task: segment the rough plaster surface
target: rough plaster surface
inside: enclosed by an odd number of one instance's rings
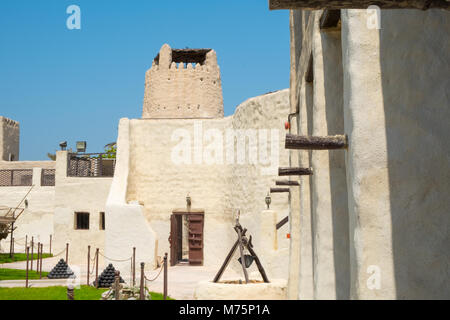
[[[282,124],[288,113],[288,90],[285,90],[250,99],[239,106],[234,116],[220,119],[151,119],[129,120],[129,127],[125,129],[121,126],[119,130],[129,130],[129,139],[119,139],[119,145],[128,143],[130,155],[128,169],[124,167],[116,168],[115,180],[120,178],[122,182],[113,183],[113,188],[126,185],[126,203],[142,205],[145,217],[157,238],[157,256],[163,257],[164,252],[170,252],[168,239],[170,231],[170,217],[174,209],[186,207],[185,199],[188,192],[192,199],[192,208],[202,208],[205,212],[204,241],[204,264],[219,267],[236,239],[236,234],[232,228],[237,210],[240,209],[242,219],[252,216],[261,219],[261,212],[265,207],[264,199],[270,186],[274,184],[277,174],[278,163],[274,163],[272,170],[266,175],[262,175],[262,169],[269,166],[256,163],[242,163],[226,164],[226,150],[222,162],[212,163],[203,162],[201,156],[214,143],[222,143],[225,151],[227,147],[226,129],[268,129],[268,137],[271,129],[278,129],[275,140],[279,153],[274,152],[280,165],[287,164],[287,154],[284,150],[284,144]],[[171,139],[174,132],[183,133],[190,137],[191,144],[189,148],[192,164],[174,163],[171,157],[174,147],[183,139],[179,138]],[[288,255],[286,251],[277,261],[273,256],[267,265],[273,265],[275,275],[286,278]],[[274,195],[271,207],[279,214],[280,220],[288,214],[287,195]],[[223,141],[211,141],[204,135],[211,129],[222,134]],[[256,243],[260,241],[263,235],[258,234],[259,227],[254,230],[248,228]],[[279,240],[279,249],[281,253],[288,247],[288,242]],[[278,232],[280,237],[285,237],[288,224]],[[229,268],[234,269],[240,266],[234,260]],[[203,149],[198,142],[205,138]],[[267,147],[269,154],[274,147]],[[112,226],[108,225],[107,234]],[[257,253],[262,251],[255,247]],[[255,226],[259,225],[256,219]]]
[[[216,283],[205,281],[199,282],[194,292],[194,300],[282,300],[286,299],[287,283],[286,279],[275,279],[268,283],[233,284]]]
[[[146,80],[144,101],[142,118],[221,118],[224,114],[220,71],[217,61],[216,51],[212,50],[206,54],[205,64],[179,63],[172,62],[172,49],[166,44],[161,47],[160,54],[159,63],[153,62],[152,67],[146,72]]]
[[[19,122],[0,116],[0,162],[3,160],[8,162],[10,153],[13,157],[13,161],[19,161],[19,143],[20,129]]]

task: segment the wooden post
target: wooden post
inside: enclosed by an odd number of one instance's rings
[[[42,243],[41,245],[41,252],[40,267],[40,279],[42,279],[42,268],[43,252],[43,247],[44,247]]]
[[[12,238],[12,257],[10,258],[14,259],[15,250],[14,243],[14,238]]]
[[[121,271],[117,270],[115,272],[114,286],[114,290],[115,300],[119,300],[120,298],[120,272]]]
[[[69,243],[66,243],[66,264],[68,264],[68,257],[69,247]]]
[[[96,276],[95,285],[97,289],[98,287],[98,268],[99,252],[99,248],[96,248]]]
[[[236,220],[236,226],[235,228],[238,234],[239,246],[241,260],[241,264],[243,271],[246,283],[248,283],[249,280],[247,271],[245,265],[243,246],[242,239],[242,235],[240,226],[238,220]]]
[[[52,252],[52,235],[50,235],[50,238],[49,251],[50,256]]]
[[[166,253],[165,252],[164,261],[164,288],[163,290],[164,300],[167,300],[168,284],[168,267],[167,258],[168,254]]]
[[[133,251],[132,268],[132,273],[133,271],[132,277],[133,277],[132,279],[133,287],[135,287],[135,277],[136,273],[134,272],[136,272],[135,267],[136,249],[136,247],[133,247]]]
[[[348,143],[346,135],[324,136],[304,136],[288,134],[286,136],[285,147],[286,149],[307,150],[323,150],[344,149],[348,147]]]
[[[278,180],[277,182],[276,180],[276,185],[279,186],[299,186],[299,182],[297,181],[282,180]]]
[[[213,282],[217,283],[220,279],[229,263],[236,250],[238,245],[239,245],[239,240],[237,240],[228,254],[223,264],[216,275],[213,281]],[[243,237],[246,233],[247,229],[243,229],[242,234]]]
[[[250,254],[254,257],[256,265],[265,283],[269,283],[271,281],[269,281],[266,273],[257,255],[253,249],[253,246],[251,242],[251,235],[249,240],[247,240],[244,236],[244,243],[246,247]]]
[[[90,245],[88,245],[88,249],[87,262],[87,286],[89,286],[89,282],[90,266]]]
[[[283,176],[300,175],[312,175],[313,173],[313,169],[311,168],[302,168],[296,167],[288,168],[280,167],[278,171],[279,176]]]
[[[141,268],[140,285],[140,300],[145,300],[144,285],[144,280],[145,282],[144,276],[145,278],[144,269],[145,264],[142,261],[141,263]]]
[[[31,245],[31,265],[30,270],[33,270],[33,263],[34,247],[34,236],[32,236]]]
[[[25,241],[24,252],[26,253],[28,242],[28,237],[26,234]]]
[[[71,284],[70,283],[67,287],[67,299],[70,300],[74,300],[74,286]]]
[[[39,273],[40,259],[40,242],[38,242],[37,247],[37,252],[36,267],[36,272]]]
[[[11,226],[10,243],[10,258],[13,259],[14,257],[13,248],[14,238],[13,234],[14,230],[14,222],[12,222]]]
[[[24,287],[28,288],[28,275],[29,271],[28,273],[29,267],[29,247],[27,247],[26,250],[26,286]]]

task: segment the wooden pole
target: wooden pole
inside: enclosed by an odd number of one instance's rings
[[[29,247],[27,247],[26,250],[26,286],[24,287],[28,288],[28,281],[29,265]]]
[[[299,186],[299,182],[297,181],[282,180],[278,180],[277,182],[276,180],[276,185],[279,186]]]
[[[290,189],[288,188],[270,188],[270,192],[273,193],[289,193],[290,191]]]
[[[12,259],[14,259],[15,249],[14,242],[14,238],[12,238]]]
[[[302,168],[296,167],[288,168],[280,167],[278,171],[279,176],[283,176],[300,175],[312,175],[313,173],[313,169],[311,168]]]
[[[49,251],[50,256],[52,252],[52,235],[50,235],[50,238]]]
[[[26,235],[25,239],[25,243],[24,252],[26,253],[28,242],[28,236]]]
[[[98,264],[99,260],[98,262],[99,258],[99,248],[96,248],[96,276],[95,285],[97,289],[98,287]]]
[[[37,247],[37,252],[36,267],[36,272],[39,273],[40,259],[40,242],[38,242]]]
[[[304,136],[288,134],[286,136],[285,147],[286,149],[307,150],[323,150],[344,149],[348,147],[348,143],[346,135],[324,136]]]
[[[243,271],[246,283],[248,283],[249,280],[247,271],[245,266],[244,253],[243,249],[244,249],[242,241],[242,235],[238,220],[236,220],[236,226],[235,228],[238,234],[239,246],[241,260],[241,264]]]
[[[135,287],[135,277],[136,273],[135,266],[136,250],[136,247],[133,247],[133,251],[132,268],[133,272],[132,277],[133,277],[132,281],[133,283],[133,287]]]
[[[42,279],[42,268],[43,252],[43,244],[41,244],[41,250],[40,265],[40,269],[39,267],[40,273],[40,279]]]
[[[69,247],[69,243],[66,243],[66,264],[68,264],[68,257]]]
[[[90,266],[90,247],[92,246],[88,245],[88,249],[87,262],[87,286],[89,286],[89,282]]]
[[[119,300],[120,298],[120,272],[121,271],[117,270],[115,272],[115,278],[114,285],[115,289],[114,290],[115,300]]]
[[[164,291],[163,289],[164,300],[167,300],[168,284],[168,267],[167,258],[168,254],[166,253],[165,252],[164,261]]]
[[[30,270],[33,270],[33,263],[34,247],[34,236],[32,236],[31,245],[31,265]]]
[[[71,284],[70,283],[67,287],[67,299],[70,300],[74,300],[74,286]]]
[[[141,263],[141,268],[140,285],[140,300],[145,300],[144,287],[144,276],[145,278],[144,271],[144,267],[145,265],[142,261]]]

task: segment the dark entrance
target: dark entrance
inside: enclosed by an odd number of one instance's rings
[[[182,210],[174,210],[171,219],[171,230],[169,239],[170,243],[170,262],[171,266],[184,262],[190,265],[203,265],[203,243],[204,215],[204,210],[192,210],[188,211],[184,209]],[[183,249],[183,245],[188,250],[187,254],[184,254]]]

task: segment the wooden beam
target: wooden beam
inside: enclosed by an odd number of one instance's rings
[[[279,186],[298,186],[300,185],[298,181],[281,180],[277,180],[279,181],[276,181],[276,185]]]
[[[286,224],[289,220],[289,216],[287,216],[279,222],[277,223],[276,227],[277,231],[279,229]]]
[[[308,10],[333,9],[365,9],[374,4],[382,9],[414,9],[425,10],[435,8],[450,10],[450,1],[442,0],[269,0],[269,10],[275,10],[286,9],[293,10],[297,9]]]
[[[336,28],[339,24],[341,17],[340,10],[335,10],[327,9],[325,10],[324,10],[320,19],[320,28],[323,29],[327,29]]]
[[[283,176],[300,175],[312,175],[313,173],[313,172],[312,168],[302,168],[295,167],[291,168],[279,168],[279,176]]]
[[[323,150],[340,149],[344,149],[348,147],[347,137],[345,135],[325,136],[303,136],[288,134],[286,135],[285,148],[288,149],[315,150]]]
[[[286,193],[290,192],[290,189],[288,188],[270,188],[270,192],[273,193]]]

